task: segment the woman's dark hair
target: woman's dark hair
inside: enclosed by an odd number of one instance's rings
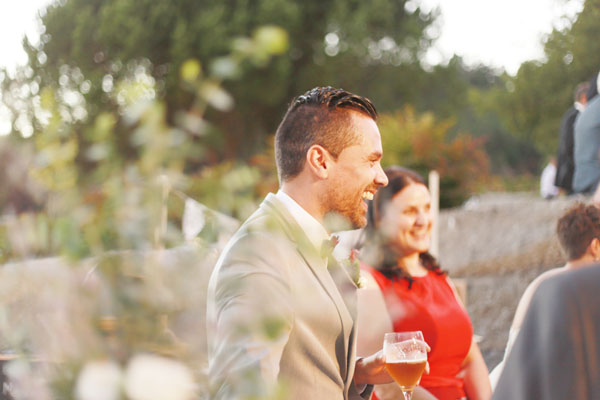
[[[576,260],[584,255],[591,241],[595,238],[600,238],[600,209],[594,205],[586,205],[582,203],[577,203],[559,218],[556,229],[559,241],[568,261]]]
[[[426,186],[425,180],[415,171],[401,167],[395,166],[389,167],[384,171],[388,178],[389,182],[387,186],[379,189],[369,207],[367,217],[368,224],[365,228],[366,240],[366,245],[376,252],[376,260],[372,260],[372,266],[389,279],[394,280],[404,280],[408,281],[408,288],[410,289],[414,280],[403,268],[398,268],[397,263],[397,254],[388,246],[384,242],[379,232],[381,219],[385,209],[392,200],[395,195],[411,184],[421,184]],[[447,273],[441,269],[436,259],[428,252],[420,253],[420,259],[422,264],[426,269],[434,272],[439,275],[443,275]]]

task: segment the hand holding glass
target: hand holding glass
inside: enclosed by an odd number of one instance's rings
[[[411,400],[413,389],[418,383],[425,368],[427,361],[427,345],[424,340],[421,331],[414,331],[412,332],[398,332],[385,334],[383,348],[386,360],[386,368],[389,374],[398,384],[404,394],[406,400]]]

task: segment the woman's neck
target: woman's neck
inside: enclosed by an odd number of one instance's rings
[[[409,274],[410,276],[417,277],[426,275],[428,271],[421,263],[420,257],[419,253],[414,253],[409,255],[399,256],[397,258],[397,265],[401,268],[403,268],[405,272]]]

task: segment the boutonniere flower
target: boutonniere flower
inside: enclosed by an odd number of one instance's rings
[[[337,244],[339,244],[339,237],[334,235],[333,235],[328,239],[324,240],[321,246],[320,252],[322,257],[326,258],[332,255],[334,249]]]
[[[360,288],[364,287],[365,284],[364,279],[360,276],[360,272],[359,251],[356,249],[351,249],[349,257],[345,260],[340,263],[346,268],[346,269],[351,278],[357,287]]]

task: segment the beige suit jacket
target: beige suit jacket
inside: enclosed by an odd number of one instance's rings
[[[274,195],[269,194],[258,209],[243,225],[226,246],[210,278],[207,303],[207,320],[209,356],[209,374],[213,398],[230,400],[250,397],[265,398],[277,388],[284,391],[288,399],[361,399],[353,382],[355,362],[355,347],[356,287],[345,270],[330,258],[328,271],[327,260],[314,247],[285,207]],[[371,390],[367,390],[362,396],[369,398]]]

